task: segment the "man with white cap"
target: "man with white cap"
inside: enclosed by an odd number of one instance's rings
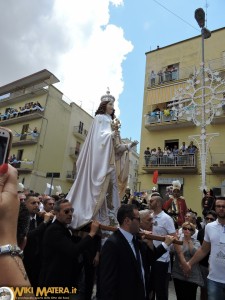
[[[169,199],[164,203],[163,208],[165,210],[170,214],[173,215],[173,218],[178,226],[181,226],[185,221],[185,216],[187,212],[187,208],[185,199],[182,197],[180,192],[181,188],[181,184],[179,180],[177,180],[172,182],[173,190],[173,192]]]

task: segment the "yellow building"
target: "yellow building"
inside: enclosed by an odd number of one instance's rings
[[[46,189],[46,184],[53,180],[54,191],[52,193],[56,192],[56,186],[61,186],[63,192],[67,193],[74,180],[76,169],[76,161],[83,143],[93,119],[89,114],[80,107],[74,103],[69,104],[62,100],[63,94],[52,85],[60,81],[54,75],[47,70],[43,70],[29,76],[0,87],[0,126],[6,127],[12,130],[13,136],[12,148],[10,154],[12,163],[18,170],[19,178],[19,182],[23,183],[25,187],[40,193],[43,193]],[[57,173],[55,174],[46,174],[48,173]]]
[[[159,175],[157,184],[160,192],[165,195],[166,186],[170,185],[174,179],[179,179],[182,184],[182,191],[187,203],[188,207],[196,211],[201,212],[201,202],[202,194],[200,190],[201,180],[201,172],[199,155],[186,155],[182,156],[180,151],[178,158],[172,155],[158,158],[154,153],[151,157],[144,157],[144,152],[148,146],[151,149],[160,147],[163,151],[166,146],[173,149],[176,144],[178,150],[184,141],[187,147],[192,139],[190,136],[201,134],[201,128],[195,125],[189,117],[189,119],[181,115],[177,115],[170,105],[176,91],[180,92],[181,88],[188,89],[188,79],[192,79],[196,75],[202,60],[201,36],[197,36],[162,48],[160,48],[146,53],[146,64],[141,137],[140,153],[139,180],[141,184],[140,190],[150,190],[154,185],[152,181],[154,170],[158,170]],[[216,109],[216,114],[210,124],[206,125],[207,133],[219,133],[219,137],[215,137],[210,143],[206,170],[206,179],[207,187],[211,188],[215,188],[214,191],[219,194],[225,194],[225,104],[225,94],[221,94],[221,87],[220,92],[216,96],[220,97],[221,107]],[[218,71],[217,75],[224,79],[225,69],[225,27],[212,32],[211,38],[205,40],[205,65],[210,67],[211,70]],[[206,101],[210,96],[211,90],[206,88]],[[195,94],[196,98],[202,89],[198,89]],[[200,83],[196,81],[192,87],[195,88]],[[210,80],[209,74],[205,85],[209,84]],[[217,82],[211,84],[215,86]]]

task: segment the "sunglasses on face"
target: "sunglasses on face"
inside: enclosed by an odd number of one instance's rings
[[[63,211],[65,214],[69,214],[70,212],[73,213],[74,212],[74,208],[69,208],[71,209],[66,209]]]
[[[192,230],[193,232],[192,228],[184,227],[181,229],[186,230],[187,230],[191,232]]]
[[[221,209],[219,208],[225,209],[225,205],[215,205],[215,208]]]
[[[205,220],[208,221],[214,221],[214,218],[206,217]]]

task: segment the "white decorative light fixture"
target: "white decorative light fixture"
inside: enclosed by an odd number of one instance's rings
[[[209,68],[204,67],[204,63],[201,63],[200,69],[194,72],[194,75],[187,81],[187,85],[182,89],[178,89],[175,93],[175,95],[172,100],[172,104],[169,105],[173,111],[176,111],[178,118],[182,116],[184,118],[188,121],[192,121],[197,126],[201,126],[200,134],[189,136],[189,138],[195,141],[198,146],[201,164],[201,168],[202,180],[200,190],[207,189],[206,182],[206,169],[207,157],[210,141],[215,137],[219,135],[218,133],[206,133],[206,129],[207,125],[210,125],[214,118],[221,115],[223,105],[225,101],[225,81],[220,76],[219,72],[214,72]]]
[[[219,116],[223,105],[225,105],[225,81],[220,77],[220,73],[217,71],[213,71],[208,67],[205,66],[204,49],[204,39],[207,39],[211,37],[211,33],[205,26],[205,11],[201,8],[195,9],[195,18],[201,30],[202,59],[199,70],[195,70],[193,77],[187,80],[187,85],[185,88],[177,90],[172,100],[173,102],[171,105],[173,110],[177,112],[178,117],[184,114],[189,122],[191,119],[196,126],[201,126],[201,130],[199,135],[188,136],[198,144],[201,166],[202,181],[200,188],[202,190],[207,189],[206,182],[206,173],[207,155],[210,143],[213,137],[220,135],[217,133],[206,133],[206,127],[211,124],[215,116]]]

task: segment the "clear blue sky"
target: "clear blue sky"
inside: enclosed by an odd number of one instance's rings
[[[122,124],[121,132],[124,137],[140,140],[143,97],[144,87],[145,63],[145,53],[156,48],[158,44],[161,47],[183,40],[187,39],[200,34],[200,30],[194,16],[195,9],[202,7],[206,12],[206,1],[198,0],[200,1],[192,0],[185,1],[183,0],[156,0],[161,4],[193,26],[193,28],[168,11],[153,0],[124,0],[124,6],[118,7],[110,6],[110,23],[120,26],[124,31],[125,38],[131,41],[134,47],[133,51],[127,55],[127,59],[123,63],[123,69],[124,91],[119,97],[120,117]],[[225,0],[207,0],[207,29],[214,30],[218,28],[225,27],[225,20],[224,16],[225,8]]]

